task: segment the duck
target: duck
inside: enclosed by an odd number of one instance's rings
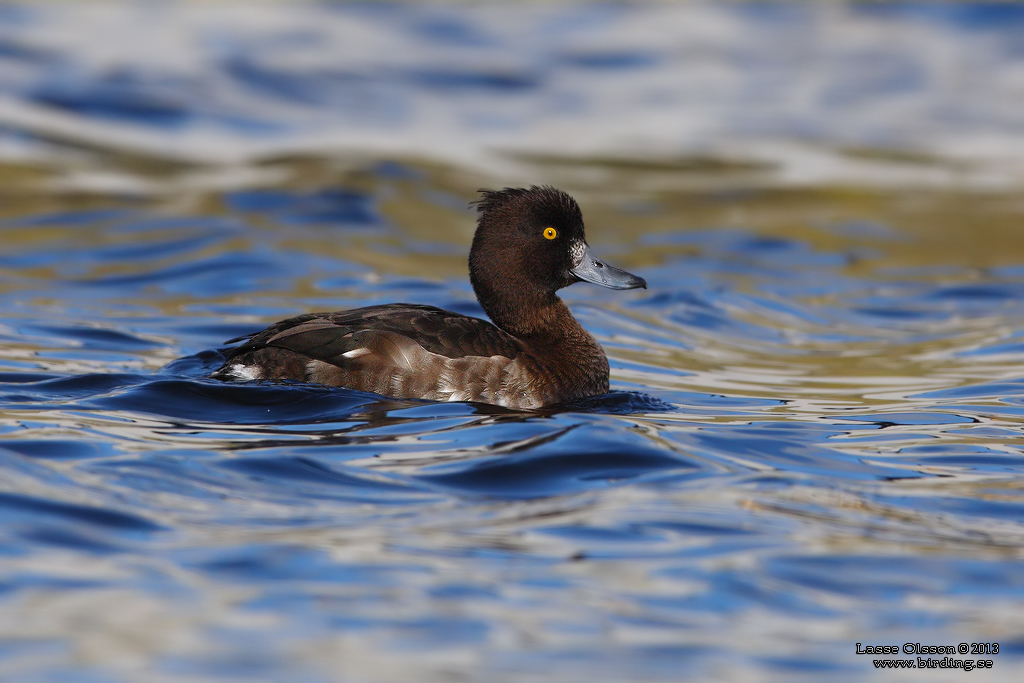
[[[224,351],[225,363],[210,376],[225,381],[286,380],[354,389],[393,398],[487,403],[515,410],[531,410],[609,393],[609,364],[603,348],[577,320],[555,292],[580,281],[616,290],[647,288],[646,280],[599,260],[587,244],[581,208],[567,192],[545,185],[525,188],[483,189],[475,203],[477,223],[469,254],[469,278],[478,302],[492,322],[423,304],[393,303],[333,312],[308,313],[277,322],[260,331],[228,341],[244,343]]]

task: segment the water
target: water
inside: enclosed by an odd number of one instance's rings
[[[0,670],[3,681],[434,681],[921,680],[922,672],[878,671],[855,644],[1000,643],[991,671],[928,670],[928,680],[1016,680],[1024,671],[1024,435],[1024,240],[1021,11],[1013,5],[481,5],[7,5],[0,14]],[[596,254],[647,279],[649,290],[617,292],[576,284],[563,297],[610,354],[613,393],[557,409],[520,414],[489,406],[392,400],[351,391],[294,385],[228,385],[206,379],[223,341],[295,313],[409,300],[480,316],[465,271],[476,188],[552,182],[578,197]]]

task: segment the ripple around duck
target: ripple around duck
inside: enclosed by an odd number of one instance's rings
[[[669,473],[677,475],[681,472],[698,469],[698,464],[644,444],[642,439],[626,438],[612,430],[581,427],[530,445],[528,453],[507,452],[496,458],[476,459],[469,463],[437,465],[420,470],[419,479],[439,487],[471,494],[503,498],[532,498],[584,491],[594,486],[604,486],[654,474]]]

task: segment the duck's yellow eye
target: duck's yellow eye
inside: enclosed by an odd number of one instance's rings
[[[548,227],[543,231],[543,235],[546,239],[551,240],[557,237],[557,232],[553,227]]]

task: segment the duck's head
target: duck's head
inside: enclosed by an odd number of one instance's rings
[[[534,186],[527,188],[507,188],[497,191],[482,190],[482,198],[475,203],[478,211],[478,225],[471,248],[469,261],[470,279],[480,304],[496,324],[517,335],[530,334],[542,321],[540,311],[558,301],[555,291],[576,282],[584,281],[615,289],[647,288],[644,279],[613,267],[596,258],[586,242],[581,211],[574,199],[564,192],[550,186]]]

